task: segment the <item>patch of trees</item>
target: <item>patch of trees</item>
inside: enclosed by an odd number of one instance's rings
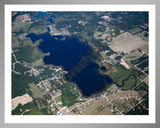
[[[108,53],[105,54],[109,56],[113,54],[118,54],[115,52],[111,49],[110,48]]]
[[[98,39],[98,43],[96,45],[99,51],[110,50],[111,51],[107,44],[101,43],[100,42]]]
[[[29,68],[28,67],[24,67],[24,66],[18,63],[15,64],[15,70],[14,68],[15,71],[23,74],[25,71],[29,70]]]
[[[32,75],[31,77],[27,72],[24,76],[24,72],[21,72],[21,74],[15,74],[13,71],[12,73],[12,98],[17,97],[15,96],[20,96],[25,94],[29,91],[27,91],[29,88],[28,84],[31,83],[33,83],[38,84],[40,80],[34,76]],[[23,69],[22,69],[23,67],[20,67],[21,69],[19,70],[23,71]]]
[[[137,77],[143,76],[144,74],[140,71],[136,69],[131,68],[133,69],[131,69],[132,74],[133,74]]]
[[[102,25],[98,27],[97,31],[104,32],[105,32],[106,28],[107,27]]]
[[[144,70],[145,67],[148,67],[149,62],[147,61],[149,60],[145,61],[137,66],[139,67],[139,68],[143,70]]]
[[[146,101],[144,101],[140,104],[135,107],[133,108],[135,109],[131,109],[128,113],[127,111],[126,115],[148,115],[149,114],[148,107],[145,105],[149,103],[146,103],[149,101],[144,100]]]
[[[133,64],[137,64],[149,58],[147,57],[149,56],[144,55],[143,56],[136,60],[131,60],[132,65]]]
[[[31,32],[35,32],[36,31],[40,32],[45,30],[48,25],[50,25],[50,23],[45,21],[38,21],[40,22],[35,22],[28,27],[28,30]]]
[[[120,60],[121,60],[122,56],[119,56],[115,57],[115,59]]]
[[[144,91],[148,92],[148,88],[149,90],[148,86],[148,84],[147,86],[144,82],[142,83],[134,89],[139,92]]]
[[[134,28],[142,26],[140,25],[148,24],[148,12],[127,12],[127,14],[120,14],[122,17],[123,23],[125,23],[127,30],[133,29]]]
[[[43,66],[44,71],[43,72],[39,74],[39,77],[43,78],[41,79],[44,80],[47,78],[50,78],[54,76],[52,75],[54,72],[52,69],[51,71],[48,67],[44,68]]]

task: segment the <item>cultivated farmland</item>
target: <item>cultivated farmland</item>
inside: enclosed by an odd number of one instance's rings
[[[114,50],[115,51],[121,51],[125,53],[128,53],[135,49],[141,48],[143,46],[149,43],[143,40],[139,37],[133,35],[128,32],[124,32],[126,33],[123,33],[120,35],[112,39],[114,40],[111,42],[110,48]]]

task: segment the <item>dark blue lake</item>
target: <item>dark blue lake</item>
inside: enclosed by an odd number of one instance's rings
[[[38,19],[43,16],[48,14],[48,12],[44,12],[38,11],[40,12],[37,12],[36,16],[33,18]]]
[[[56,16],[52,14],[49,19],[45,20],[48,21],[52,24],[54,23],[53,18],[56,18]]]
[[[45,64],[52,64],[56,66],[62,66],[65,71],[68,71],[68,73],[64,75],[64,78],[68,81],[75,82],[84,96],[89,96],[93,94],[102,91],[106,86],[110,86],[108,85],[113,82],[111,78],[105,75],[100,74],[99,72],[100,66],[96,63],[95,58],[96,60],[96,54],[95,54],[93,49],[88,45],[87,41],[82,41],[79,37],[75,36],[64,36],[66,37],[60,36],[51,36],[48,31],[47,33],[36,35],[32,33],[26,36],[30,38],[34,44],[36,40],[42,39],[43,41],[40,42],[40,46],[39,44],[38,47],[42,52],[47,53],[49,52],[50,54],[49,56],[45,56],[43,60]]]
[[[36,16],[33,17],[36,19],[38,19],[42,17],[43,16],[47,15],[48,13],[49,12],[44,12],[38,11],[40,12],[37,12]],[[46,21],[49,21],[52,25],[54,23],[53,18],[57,18],[56,17],[53,13],[48,20],[47,18]],[[42,20],[45,20],[45,18],[42,18]]]

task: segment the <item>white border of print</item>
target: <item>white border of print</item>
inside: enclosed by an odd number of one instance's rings
[[[155,69],[155,5],[5,5],[5,123],[155,123]],[[85,116],[77,115],[79,116],[73,115],[63,115],[59,116],[53,115],[45,115],[37,116],[31,115],[25,116],[15,115],[11,115],[11,32],[11,11],[149,11],[149,115],[136,115],[130,116],[132,115],[120,115],[122,116],[114,115],[102,115],[91,116],[89,115]]]

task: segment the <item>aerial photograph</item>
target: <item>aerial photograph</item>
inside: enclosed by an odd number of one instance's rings
[[[148,11],[12,11],[12,28],[11,75],[12,73],[11,86],[11,105],[12,115],[95,115],[149,115],[149,15]]]

